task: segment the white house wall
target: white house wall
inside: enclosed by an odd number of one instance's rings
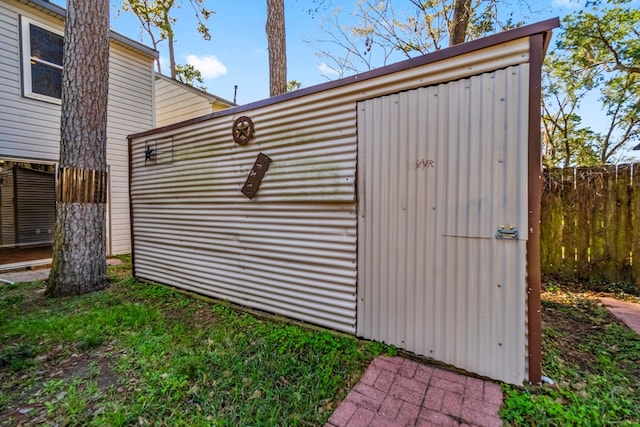
[[[107,161],[110,173],[110,198],[108,225],[109,234],[107,250],[112,254],[127,253],[131,251],[128,194],[128,158],[127,135],[154,128],[153,93],[154,77],[152,58],[125,47],[112,40],[110,45],[108,118],[107,129]],[[5,158],[50,163],[58,161],[59,153],[61,106],[57,104],[22,97],[20,84],[19,16],[22,15],[60,31],[64,30],[62,21],[11,0],[0,2],[0,158]]]
[[[359,266],[357,335],[378,340],[493,378],[519,384],[526,378],[526,284],[528,104],[529,66],[524,64],[468,78],[358,102],[358,202]],[[519,239],[495,239],[497,228],[506,224],[519,227]]]
[[[357,101],[414,88],[440,83],[527,62],[529,41],[525,38],[374,78],[303,96],[236,113],[222,114],[194,124],[132,138],[132,183],[134,262],[136,276],[351,333],[356,333],[357,226],[356,209]],[[269,156],[272,160],[255,200],[249,200],[239,192],[259,152]],[[250,117],[255,123],[255,136],[246,147],[234,144],[231,133],[232,122],[241,115]],[[150,143],[157,148],[157,165],[145,165],[145,147]]]
[[[110,46],[108,115],[107,122],[107,161],[109,165],[110,181],[110,198],[109,196],[111,254],[131,253],[129,198],[128,190],[129,172],[127,136],[133,131],[137,132],[150,129],[154,126],[153,95],[154,73],[150,58],[139,55],[112,42]]]
[[[201,116],[212,113],[214,110],[211,101],[204,96],[200,96],[192,91],[168,80],[167,78],[158,77],[155,82],[156,98],[156,126],[160,127]]]
[[[44,102],[21,96],[21,76],[19,26],[19,14],[26,16],[63,32],[63,23],[49,16],[37,12],[11,1],[2,1],[0,5],[0,157],[50,162],[57,161],[59,154],[60,126],[60,105]]]

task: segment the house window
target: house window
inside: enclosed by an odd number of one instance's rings
[[[54,29],[35,22],[25,17],[21,17],[21,25],[23,92],[23,96],[59,103],[61,98],[63,47],[63,37],[62,33]]]

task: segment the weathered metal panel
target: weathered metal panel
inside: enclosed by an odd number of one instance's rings
[[[526,377],[526,279],[527,196],[528,65],[524,64],[457,81],[368,100],[358,104],[359,166],[359,226],[358,335],[383,341],[473,372],[513,383],[521,383]],[[496,239],[497,228],[507,225],[519,227],[519,239]]]
[[[250,113],[255,125],[255,138],[245,146],[235,145],[231,132],[233,117],[225,117],[171,136],[139,141],[132,146],[134,169],[132,185],[136,275],[244,305],[349,332],[355,332],[356,240],[356,213],[355,194],[356,142],[354,105],[331,109],[302,112],[309,120],[296,122],[287,120],[292,111],[282,111],[279,120],[264,120],[267,111]],[[268,156],[272,161],[254,198],[250,200],[240,191],[260,152]],[[144,150],[150,144],[158,149],[153,164],[145,163]]]
[[[358,306],[358,334],[378,340],[400,337],[397,345],[411,350],[421,339],[424,345],[417,352],[430,356],[431,337],[420,332],[426,326],[445,319],[447,310],[441,304],[451,290],[441,287],[410,287],[398,285],[444,279],[443,251],[456,246],[444,244],[442,185],[447,177],[442,174],[447,139],[454,121],[447,113],[451,102],[446,94],[430,97],[425,105],[415,93],[426,93],[451,80],[475,81],[473,76],[500,68],[515,70],[528,60],[528,40],[519,39],[358,81],[354,76],[353,83],[312,91],[302,96],[235,108],[200,119],[134,136],[131,142],[131,190],[135,275],[141,277],[347,332],[356,332],[356,278],[359,304],[374,304],[367,295],[380,296],[374,306]],[[361,133],[391,133],[391,129],[360,127],[364,112],[358,111],[357,102],[367,99],[376,102],[389,98],[416,97],[415,103],[406,102],[400,115],[390,104],[370,117],[370,123],[383,123],[408,117],[405,127],[394,125],[400,138],[391,145],[375,147]],[[249,200],[240,191],[260,152],[273,159],[254,199]],[[234,145],[231,126],[239,116],[249,116],[255,125],[255,137],[245,146]],[[394,305],[404,311],[411,303],[415,308],[399,317],[385,308]],[[364,168],[358,180],[360,217],[356,216],[356,169]],[[424,145],[409,141],[412,137],[425,141],[436,134],[438,143]],[[385,187],[387,179],[404,176],[399,172],[407,173],[392,189]],[[370,144],[380,155],[357,150]],[[433,332],[445,339],[446,325]],[[422,236],[409,242],[396,236]],[[145,161],[147,148],[153,147],[154,155]],[[431,304],[432,311],[419,311],[427,306],[425,300]],[[372,207],[381,207],[379,212],[371,213]],[[387,221],[385,216],[394,215],[394,221]],[[426,113],[418,116],[413,108]],[[390,212],[397,208],[405,214]]]

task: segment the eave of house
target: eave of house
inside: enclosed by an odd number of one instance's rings
[[[164,80],[176,85],[181,86],[182,88],[208,100],[213,105],[215,104],[223,106],[225,108],[237,106],[237,104],[233,102],[220,97],[205,91],[196,88],[164,75],[156,72],[155,76],[156,80]]]

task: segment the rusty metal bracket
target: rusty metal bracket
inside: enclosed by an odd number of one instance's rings
[[[108,176],[106,171],[101,171],[76,168],[62,167],[58,169],[58,177],[56,189],[56,200],[65,203],[106,203],[107,199],[107,182]]]
[[[253,199],[257,193],[263,178],[269,166],[271,159],[263,153],[259,153],[255,162],[247,178],[241,191],[244,195],[250,199]]]

